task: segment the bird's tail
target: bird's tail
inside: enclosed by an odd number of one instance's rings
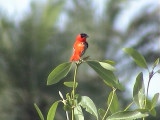
[[[75,54],[73,54],[70,59],[71,63],[73,61],[78,61],[80,58],[80,56]]]

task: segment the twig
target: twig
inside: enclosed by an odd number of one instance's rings
[[[116,89],[113,87],[113,92],[112,90],[113,94],[112,95],[111,100],[105,113],[102,119],[103,120],[104,120],[108,112],[113,100]]]

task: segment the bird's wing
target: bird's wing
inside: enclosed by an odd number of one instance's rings
[[[72,54],[76,53],[75,52],[75,49],[73,47]]]

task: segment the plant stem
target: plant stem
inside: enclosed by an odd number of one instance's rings
[[[147,87],[147,93],[146,98],[148,98],[148,94],[150,81],[152,79],[149,79]]]
[[[102,119],[103,120],[104,120],[107,114],[112,103],[113,99],[116,89],[113,87],[113,92],[112,90],[113,93],[111,99],[111,100],[105,113]]]
[[[123,110],[125,111],[129,110],[128,109],[134,102],[133,101]]]
[[[149,89],[149,85],[152,77],[153,77],[154,73],[152,69],[152,72],[149,72],[149,78],[147,86],[147,91],[144,103],[144,108],[146,108],[147,101]],[[145,120],[145,118],[142,119]],[[148,69],[148,71],[149,71],[149,70]]]
[[[76,78],[77,74],[78,65],[77,63],[75,69],[74,74],[73,85],[72,96],[73,100],[74,99],[75,93],[76,82]]]
[[[72,120],[74,120],[74,108],[72,108]]]
[[[68,112],[66,110],[66,114],[67,120],[69,120]]]
[[[75,93],[76,81],[77,71],[79,63],[78,65],[76,62],[75,66],[76,64],[74,74],[73,85],[73,89],[71,95],[72,100],[73,100],[72,113],[72,120],[74,120],[74,108],[75,104],[74,101],[75,97]]]
[[[148,95],[149,90],[149,86],[151,79],[153,76],[154,75],[153,71],[153,69],[151,73],[149,73],[149,78],[147,87],[147,91],[146,95],[145,102],[144,106],[146,107]]]

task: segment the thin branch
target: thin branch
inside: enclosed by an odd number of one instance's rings
[[[75,93],[76,81],[77,71],[79,64],[78,63],[74,64],[76,65],[74,73],[73,85],[73,89],[71,95],[73,101],[72,112],[72,120],[74,120],[74,107],[75,103],[74,105]]]
[[[68,112],[66,110],[66,114],[67,120],[69,120]]]
[[[130,108],[131,104],[132,106],[134,102],[133,101],[123,110],[126,111]]]
[[[112,95],[111,100],[105,113],[102,119],[103,120],[104,120],[108,112],[113,100],[116,89],[113,87],[113,92],[112,90],[113,94]]]

